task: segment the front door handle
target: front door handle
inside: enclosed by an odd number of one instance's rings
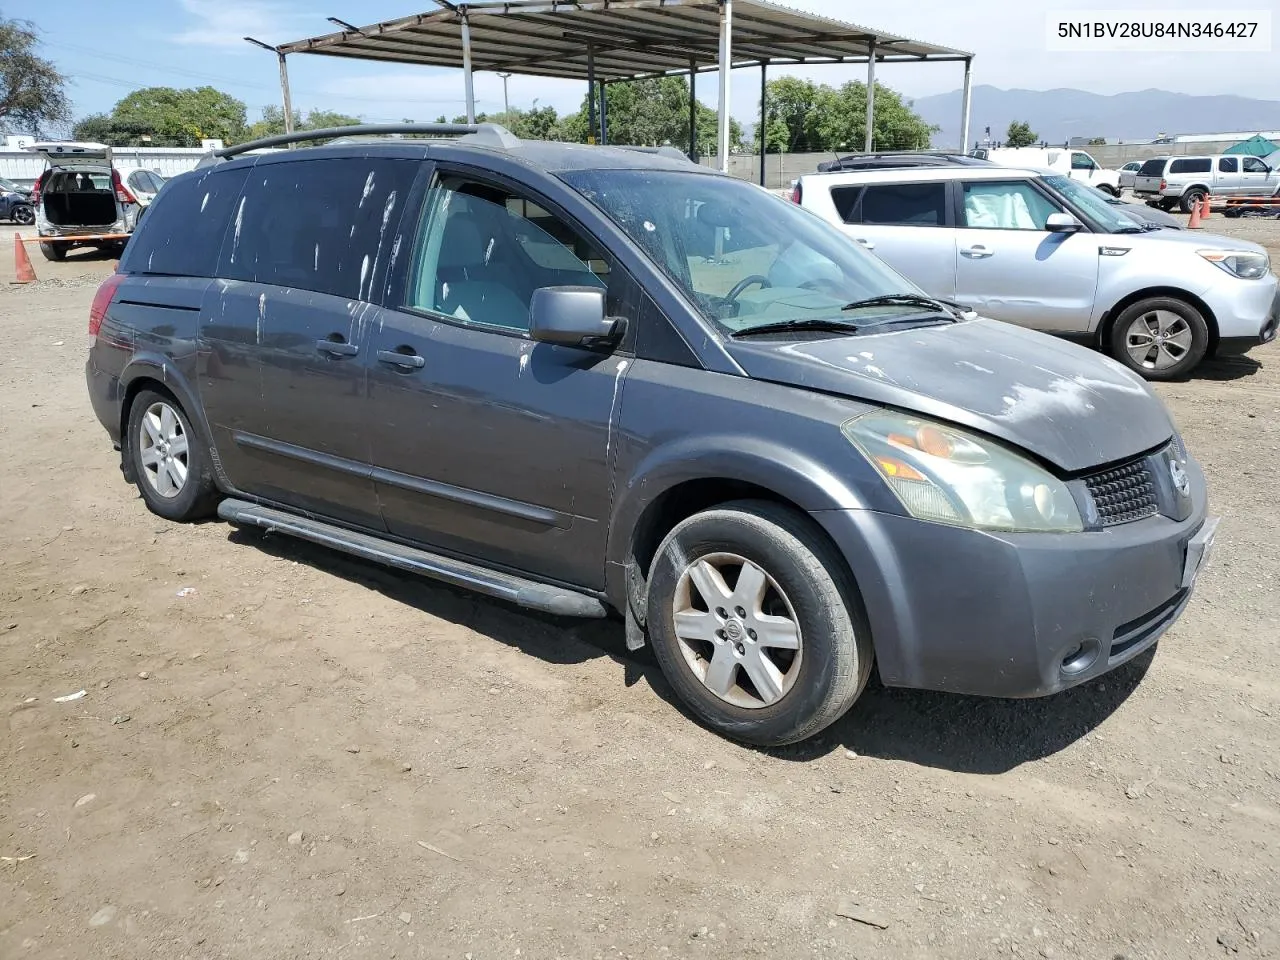
[[[320,352],[338,357],[353,356],[358,353],[358,346],[341,339],[321,339],[316,341],[316,349]],[[335,333],[335,337],[341,336]]]
[[[994,252],[981,245],[975,245],[961,250],[961,254],[972,259],[981,259],[991,257]]]
[[[419,369],[425,366],[425,359],[419,354],[390,350],[378,350],[377,359],[382,362],[408,369]]]
[[[874,242],[864,238],[856,238],[857,242],[862,245],[868,250],[874,250],[876,246]]]

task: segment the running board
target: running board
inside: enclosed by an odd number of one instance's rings
[[[221,501],[217,511],[219,517],[233,524],[259,527],[269,532],[282,533],[389,566],[507,601],[525,608],[562,616],[600,618],[607,616],[607,609],[600,600],[581,593],[540,583],[349,530],[321,521],[236,499]]]

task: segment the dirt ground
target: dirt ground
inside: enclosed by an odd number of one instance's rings
[[[0,519],[0,959],[25,958],[682,958],[985,958],[1002,955],[1127,959],[1280,956],[1280,583],[1280,347],[1208,366],[1192,381],[1160,388],[1210,478],[1214,510],[1223,517],[1215,556],[1188,611],[1151,656],[1084,687],[1044,700],[1015,702],[870,688],[852,712],[818,741],[771,753],[744,749],[703,731],[679,711],[649,655],[627,656],[618,624],[556,622],[288,540],[235,532],[225,524],[171,525],[146,512],[86,402],[82,370],[88,302],[108,263],[84,254],[51,266],[32,247],[41,285],[10,288],[11,256],[0,272]],[[1210,228],[1266,241],[1280,261],[1280,224],[1212,219]]]

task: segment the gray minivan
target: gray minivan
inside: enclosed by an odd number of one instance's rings
[[[786,744],[817,733],[850,709],[876,665],[884,684],[996,696],[1048,695],[1102,674],[1151,647],[1185,608],[1215,532],[1202,475],[1162,405],[1139,377],[1106,357],[1035,332],[976,317],[926,294],[830,225],[760,188],[656,151],[519,141],[498,127],[408,127],[460,138],[369,141],[236,157],[247,149],[339,133],[319,130],[227,149],[206,167],[170,180],[92,304],[87,379],[93,406],[150,511],[177,522],[209,515],[294,536],[543,612],[577,617],[621,616],[628,648],[650,645],[674,691],[711,728],[751,744]]]

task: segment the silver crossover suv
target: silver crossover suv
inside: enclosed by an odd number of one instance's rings
[[[1212,235],[1142,226],[1087,186],[1047,171],[993,167],[958,167],[808,175],[800,179],[793,198],[864,245],[932,295],[956,301],[986,316],[1097,345],[1149,380],[1169,380],[1188,374],[1206,355],[1240,353],[1274,339],[1280,318],[1280,301],[1266,250],[1256,244]]]

